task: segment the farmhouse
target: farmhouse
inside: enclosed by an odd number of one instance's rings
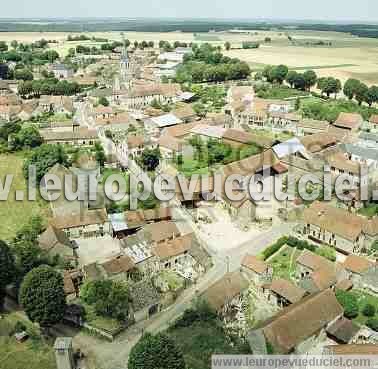
[[[41,129],[39,132],[42,137],[44,142],[48,144],[57,144],[79,146],[85,146],[83,145],[91,146],[95,144],[98,140],[97,130],[91,130],[85,127],[81,127],[70,131],[57,131],[54,129],[46,128],[48,129]]]
[[[201,299],[207,302],[214,311],[223,316],[232,310],[233,306],[240,304],[243,293],[247,290],[249,284],[247,280],[243,276],[240,272],[236,272],[227,274],[222,278],[216,282],[210,287],[201,295]]]
[[[324,243],[334,247],[338,250],[347,254],[355,252],[358,252],[363,245],[363,218],[341,209],[336,208],[320,202],[314,202],[309,208],[304,210],[304,221],[305,223],[303,232],[309,239],[319,243]]]
[[[273,268],[267,263],[263,261],[252,255],[246,254],[243,259],[241,265],[241,270],[255,286],[260,286],[271,281],[273,273]]]
[[[68,261],[75,261],[77,257],[75,249],[75,243],[71,242],[67,236],[64,231],[58,229],[50,224],[44,232],[40,236],[38,241],[39,247],[51,257],[58,256]]]
[[[269,284],[262,286],[263,293],[266,297],[269,302],[273,304],[282,308],[299,301],[308,293],[305,290],[284,279],[275,279]]]
[[[318,342],[326,337],[326,329],[336,321],[343,316],[343,309],[337,300],[334,292],[329,289],[307,297],[300,301],[285,308],[270,319],[264,322],[256,329],[249,333],[248,338],[253,354],[267,354],[266,346],[270,346],[275,354],[300,354],[305,353]],[[261,344],[265,342],[265,347]]]
[[[110,233],[110,227],[105,209],[101,210],[88,210],[81,214],[77,214],[70,216],[57,216],[53,218],[51,224],[59,230],[63,230],[69,238],[80,238],[82,237],[86,238],[97,237],[103,236]]]
[[[337,119],[334,123],[333,125],[338,128],[339,128],[355,133],[359,130],[363,122],[363,118],[360,114],[356,113],[347,113],[341,112],[343,113],[340,113]]]
[[[348,255],[343,264],[343,268],[344,267],[348,274],[349,279],[353,282],[354,286],[359,286],[362,278],[369,270],[375,267],[375,263],[374,263],[367,259],[363,257],[355,255]]]

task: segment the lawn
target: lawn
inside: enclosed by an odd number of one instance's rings
[[[292,247],[288,246],[284,246],[273,258],[269,260],[269,264],[273,266],[273,273],[275,278],[281,278],[289,280],[293,278],[296,270],[296,261],[302,251]]]
[[[291,88],[287,86],[272,86],[270,87],[257,89],[257,96],[261,98],[268,99],[286,99],[298,97],[308,96],[309,94],[308,92]]]
[[[20,226],[27,222],[30,217],[38,215],[45,216],[47,215],[49,210],[48,203],[41,199],[34,201],[28,201],[26,192],[27,186],[22,172],[24,156],[20,153],[15,154],[4,154],[0,155],[0,178],[2,183],[4,183],[5,175],[10,174],[14,175],[13,181],[7,201],[2,201],[0,208],[0,239],[11,240]],[[20,190],[24,191],[24,201],[15,201],[15,194],[16,190]]]
[[[365,324],[368,319],[371,319],[362,314],[362,310],[366,304],[370,304],[374,306],[377,310],[376,314],[375,314],[374,318],[378,319],[378,297],[369,294],[363,291],[359,290],[353,290],[352,292],[356,295],[358,296],[359,314],[354,320],[356,322],[360,324]]]
[[[184,158],[182,163],[178,165],[175,165],[176,169],[187,177],[189,177],[195,174],[204,175],[208,174],[210,169],[207,163],[202,161],[199,161],[194,159]]]
[[[272,140],[277,140],[282,142],[291,139],[294,135],[290,132],[273,133],[273,132],[268,130],[252,129],[245,125],[244,126],[243,128],[247,131],[248,131],[257,135],[263,136]]]
[[[86,304],[84,304],[81,300],[80,304],[84,306],[86,313],[86,322],[92,326],[96,328],[104,330],[110,332],[116,332],[121,328],[123,327],[123,324],[118,321],[119,320],[104,317],[97,315],[96,314],[93,307]]]
[[[0,369],[56,369],[54,353],[51,346],[42,342],[39,338],[37,331],[39,331],[27,320],[22,318],[14,313],[10,314],[6,314],[0,321]],[[21,321],[28,329],[32,334],[30,339],[23,343],[17,343],[13,337],[9,336],[12,332],[17,321]]]

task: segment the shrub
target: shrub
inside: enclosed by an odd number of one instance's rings
[[[366,325],[370,328],[377,332],[378,332],[378,319],[376,318],[372,318],[368,320],[367,319]]]
[[[263,251],[262,255],[264,260],[268,259],[271,256],[280,250],[288,241],[288,237],[284,236],[285,237],[281,237],[278,241],[267,248]]]
[[[336,290],[336,297],[339,302],[343,307],[344,309],[344,314],[348,319],[352,319],[358,316],[359,312],[358,300],[356,295],[352,293],[340,290]]]
[[[374,316],[376,312],[376,307],[371,304],[367,304],[363,307],[362,312],[362,314],[367,317],[372,317]]]

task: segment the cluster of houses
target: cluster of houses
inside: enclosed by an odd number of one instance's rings
[[[253,290],[255,302],[266,311],[273,311],[270,317],[254,325],[252,329],[246,327],[248,341],[254,354],[288,354],[321,353],[328,354],[342,345],[340,351],[349,349],[351,353],[358,354],[362,344],[365,349],[375,347],[370,353],[377,353],[378,335],[372,330],[346,318],[342,307],[335,295],[336,290],[350,291],[354,288],[367,291],[376,295],[378,272],[377,264],[359,256],[351,254],[341,263],[331,261],[315,253],[304,249],[295,260],[295,274],[290,280],[274,276],[273,266],[269,262],[248,254],[243,258],[240,270],[227,274],[200,295],[225,321],[241,319],[236,315],[242,305],[248,302],[248,293]]]
[[[179,48],[172,52],[158,54],[150,50],[136,50],[130,57],[124,49],[117,58],[97,56],[97,65],[116,64],[120,72],[113,84],[101,86],[88,91],[85,101],[76,105],[77,99],[65,96],[42,96],[38,99],[24,100],[17,95],[17,82],[0,80],[0,122],[27,121],[47,114],[55,118],[37,124],[44,143],[88,149],[98,143],[106,147],[107,165],[125,171],[129,170],[146,149],[159,149],[161,158],[159,169],[164,173],[178,172],[172,163],[180,156],[184,158],[193,156],[194,148],[189,144],[193,137],[205,142],[214,141],[228,145],[233,149],[256,148],[256,154],[210,169],[205,186],[198,182],[189,197],[178,184],[174,190],[174,203],[190,209],[217,202],[228,212],[231,221],[246,230],[257,222],[274,222],[278,217],[298,223],[296,235],[314,245],[331,247],[344,256],[344,262],[333,262],[308,250],[303,250],[295,262],[295,274],[291,280],[275,277],[271,264],[252,255],[245,255],[238,271],[226,274],[200,295],[220,316],[232,315],[242,303],[246,293],[252,289],[260,301],[272,307],[278,312],[248,332],[248,340],[254,353],[307,353],[321,341],[329,340],[324,352],[359,352],[361,343],[378,343],[378,336],[344,317],[344,310],[334,295],[337,289],[348,291],[355,287],[378,295],[378,268],[374,259],[372,246],[378,241],[378,217],[363,217],[357,212],[367,204],[359,198],[362,187],[375,185],[378,171],[378,117],[373,115],[367,123],[358,113],[341,113],[335,122],[309,120],[297,114],[292,101],[263,99],[256,97],[252,86],[233,86],[228,89],[227,105],[221,113],[208,113],[205,119],[198,117],[191,103],[195,94],[183,91],[178,83],[163,83],[165,77],[172,77],[190,49]],[[171,208],[162,204],[155,209],[117,212],[107,211],[105,202],[68,202],[62,198],[51,205],[52,215],[47,228],[39,239],[39,247],[52,257],[60,257],[74,268],[64,272],[64,286],[68,302],[77,301],[83,282],[104,279],[129,282],[134,322],[147,319],[167,306],[167,295],[175,293],[166,277],[173,275],[187,285],[198,280],[211,266],[211,260],[199,238],[174,219]],[[282,203],[272,196],[268,202],[258,202],[250,197],[247,190],[250,179],[264,174],[269,176],[272,184],[279,179],[283,184],[292,174],[296,181],[305,174],[312,174],[323,180],[325,166],[330,168],[333,183],[340,174],[346,175],[354,185],[343,201],[333,198],[331,204],[315,201],[307,206],[297,197],[293,203]],[[48,173],[60,176],[71,174],[77,190],[79,178],[93,176],[101,193],[101,172],[91,156],[87,154],[69,169],[56,164]],[[61,63],[49,65],[49,71],[60,80],[80,80],[83,85],[93,85],[97,78],[84,72],[76,73]],[[224,188],[228,178],[237,175],[244,177],[235,192],[244,195],[231,201]],[[215,185],[213,173],[221,175],[220,189]],[[276,139],[281,132],[290,135],[289,139]],[[99,104],[104,97],[109,104]]]

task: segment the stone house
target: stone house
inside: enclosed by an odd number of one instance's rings
[[[106,211],[105,209],[100,209],[96,210],[87,210],[80,214],[69,215],[63,216],[57,216],[52,219],[51,223],[55,228],[59,230],[63,230],[69,238],[83,238],[101,237],[107,234],[111,233]]]
[[[243,297],[243,293],[248,289],[249,283],[241,273],[238,270],[237,272],[229,273],[216,282],[200,295],[200,299],[208,303],[211,308],[221,316],[225,316],[233,312],[234,307],[240,305]]]
[[[83,274],[80,270],[74,269],[72,270],[65,270],[63,274],[64,290],[66,297],[66,301],[69,302],[74,300],[78,298],[80,290],[80,286],[82,285],[84,279],[84,275]]]
[[[354,255],[348,255],[343,264],[344,269],[348,272],[348,277],[352,282],[354,286],[360,286],[363,277],[370,269],[374,269],[376,264],[366,258],[360,256]]]
[[[167,163],[171,161],[176,157],[180,155],[183,155],[184,147],[187,146],[184,141],[178,139],[167,135],[161,135],[157,142],[161,156],[162,160],[166,162]]]
[[[301,116],[295,113],[283,112],[274,112],[274,111],[269,114],[269,124],[271,125],[273,132],[289,132],[296,133],[297,131],[297,127],[301,119]]]
[[[168,104],[178,102],[179,98],[182,93],[181,88],[179,84],[161,84],[155,83],[153,84],[147,84],[135,85],[131,90],[122,92],[114,92],[112,98],[114,103],[119,104],[126,105],[128,109],[133,110],[133,109],[138,110],[147,108],[153,101],[156,101],[163,104]]]
[[[68,67],[63,64],[59,63],[53,63],[49,68],[49,70],[53,73],[55,78],[58,79],[67,79],[73,77],[74,73],[74,71]]]
[[[327,132],[329,128],[329,123],[328,121],[324,121],[309,119],[304,118],[299,121],[296,125],[296,136],[307,136],[315,134],[323,133],[327,133]]]
[[[335,127],[343,129],[351,133],[357,133],[361,126],[364,121],[363,117],[360,114],[356,113],[349,113],[341,112],[338,117],[336,121],[333,124]]]
[[[270,303],[281,308],[285,307],[298,302],[307,295],[306,291],[287,280],[283,279],[275,279],[270,283],[266,284],[262,286],[262,292]]]
[[[345,254],[358,253],[365,245],[365,241],[364,230],[366,219],[362,217],[350,213],[345,210],[336,208],[324,203],[316,201],[308,208],[304,212],[304,218],[303,233],[309,240],[319,244],[326,244]]]
[[[97,131],[93,129],[89,129],[85,127],[81,127],[79,128],[75,128],[70,131],[57,131],[54,129],[47,128],[45,129],[40,129],[39,132],[42,137],[43,141],[47,144],[56,144],[76,146],[93,146],[99,140]]]
[[[180,265],[184,267],[192,267],[195,261],[191,256],[189,252],[192,246],[193,240],[193,234],[187,234],[187,235],[176,237],[172,239],[161,242],[157,244],[152,248],[152,253],[157,257],[158,270],[171,269],[175,269]]]
[[[103,274],[104,278],[119,281],[124,281],[129,279],[130,275],[135,268],[135,264],[133,260],[127,255],[120,255],[116,257],[99,264],[99,268]]]
[[[287,167],[282,164],[272,149],[269,149],[259,154],[246,158],[242,160],[225,165],[220,170],[223,179],[222,186],[222,191],[219,195],[222,201],[223,206],[228,210],[232,218],[243,228],[254,221],[271,221],[281,204],[272,195],[268,201],[254,201],[247,191],[249,182],[256,176],[268,173],[270,182],[266,178],[265,190],[271,194],[273,193],[274,179],[283,179],[287,171]],[[243,181],[238,189],[234,184],[234,189],[235,195],[240,191],[240,199],[237,201],[229,199],[224,190],[226,181],[232,175],[242,175]],[[271,186],[268,190],[266,186]]]
[[[358,139],[356,143],[358,145],[367,148],[378,149],[378,135],[377,133],[369,132],[360,132]]]
[[[240,129],[227,129],[223,134],[222,139],[223,143],[227,144],[234,147],[239,148],[248,145],[253,144],[257,146],[262,147],[267,149],[273,147],[273,142],[272,140],[261,135],[255,134],[249,133],[251,132],[246,132]]]
[[[364,165],[368,167],[372,171],[376,171],[378,168],[378,150],[371,148],[366,148],[358,145],[352,144],[343,144],[340,148],[347,157],[347,159],[360,164],[360,165]]]
[[[58,256],[62,258],[63,260],[71,262],[76,262],[77,259],[76,246],[74,242],[71,242],[64,231],[58,229],[50,224],[44,232],[39,236],[38,243],[39,247],[51,257]]]
[[[337,263],[333,263],[327,259],[308,250],[303,250],[303,251],[296,261],[297,267],[297,272],[296,277],[299,282],[298,283],[302,288],[311,293],[321,291],[329,288],[333,288],[337,283],[347,278],[347,275],[341,266]]]
[[[326,329],[343,316],[344,310],[337,300],[333,291],[328,289],[321,292],[308,296],[297,302],[285,308],[274,316],[261,324],[255,329],[249,332],[248,339],[253,353],[257,355],[270,353],[279,354],[303,354],[309,351],[321,341],[326,338]]]
[[[189,123],[194,121],[198,119],[196,112],[195,112],[190,104],[184,104],[170,112],[183,122],[185,123]]]
[[[267,263],[259,259],[255,256],[250,255],[246,254],[243,259],[241,265],[241,272],[243,272],[254,285],[258,287],[270,282],[272,279],[273,272],[273,268]]]
[[[74,112],[74,108],[72,98],[67,96],[48,96],[42,95],[39,100],[39,107],[35,110],[34,115],[37,115],[43,113],[48,113],[63,114],[72,115]]]

